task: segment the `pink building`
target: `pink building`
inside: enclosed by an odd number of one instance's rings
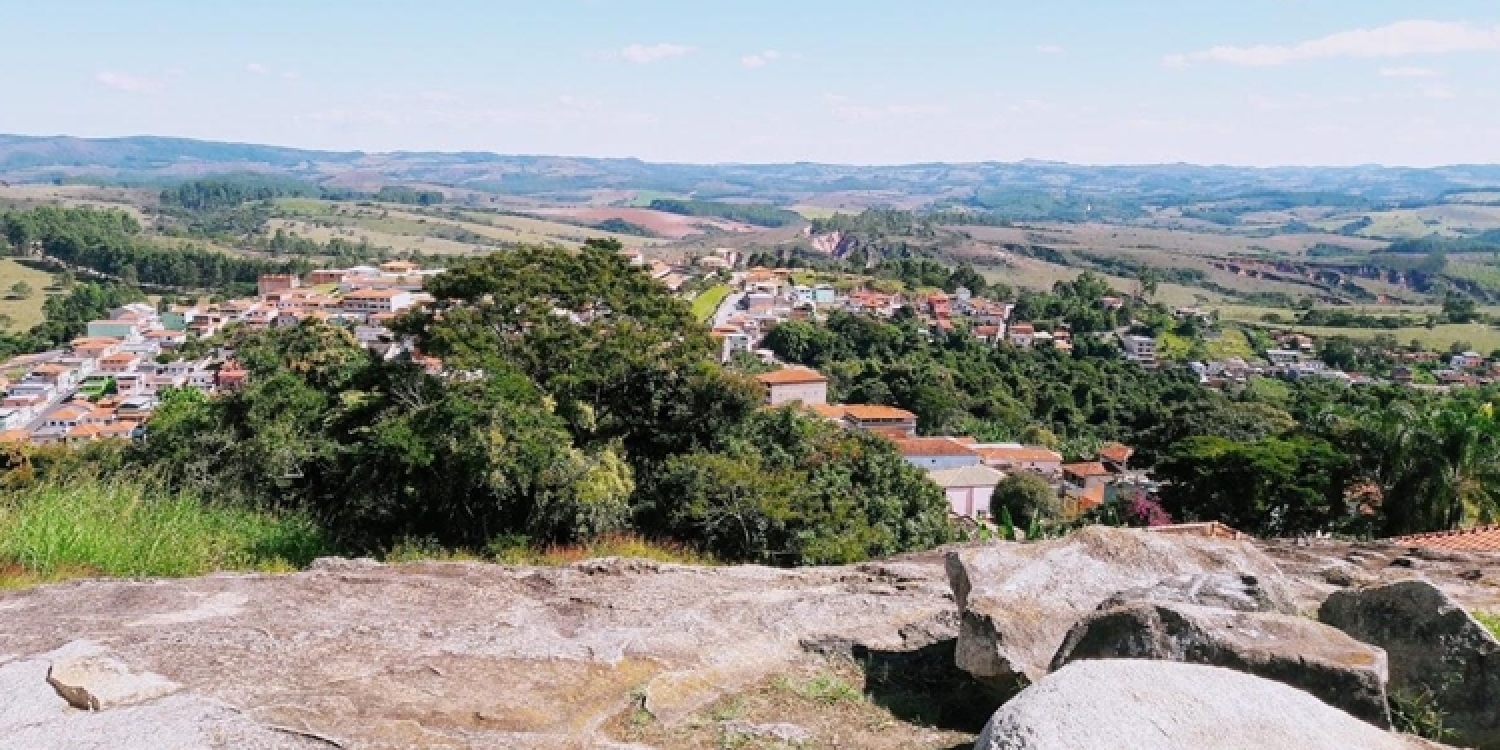
[[[994,488],[1005,476],[1002,472],[987,466],[976,465],[930,471],[928,476],[945,491],[952,514],[970,518],[988,518],[992,516],[991,501]]]

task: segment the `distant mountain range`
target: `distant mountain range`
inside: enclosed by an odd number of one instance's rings
[[[265,171],[321,183],[435,184],[504,194],[567,197],[605,189],[632,189],[691,195],[701,198],[792,202],[810,195],[844,192],[884,193],[932,202],[960,204],[977,196],[1003,196],[1027,192],[1188,203],[1286,192],[1294,204],[1317,203],[1320,195],[1349,197],[1380,204],[1426,203],[1448,193],[1500,187],[1500,165],[1459,165],[1431,168],[1397,168],[1376,166],[1255,168],[1177,164],[1118,166],[1088,166],[1038,161],[855,166],[807,163],[702,165],[650,163],[634,159],[507,155],[479,152],[338,152],[148,136],[97,139],[0,135],[0,180],[11,182],[81,181],[120,184],[162,185],[210,174]]]

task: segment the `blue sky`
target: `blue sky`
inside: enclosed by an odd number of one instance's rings
[[[154,134],[332,149],[453,150],[633,157],[659,161],[752,162],[807,160],[852,163],[1050,159],[1089,163],[1410,164],[1500,162],[1500,4],[1490,0],[1058,0],[1016,3],[1009,0],[758,0],[733,3],[638,0],[465,1],[265,0],[254,3],[0,0],[0,132],[97,136]]]

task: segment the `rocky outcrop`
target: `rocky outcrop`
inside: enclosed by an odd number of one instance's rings
[[[1178,603],[1245,612],[1271,612],[1294,615],[1296,608],[1278,578],[1264,585],[1255,575],[1243,573],[1224,573],[1216,572],[1168,577],[1149,585],[1116,593],[1100,604],[1100,609],[1138,602]]]
[[[1295,748],[1299,750],[1413,750],[1438,746],[1408,736],[1387,732],[1322,703],[1309,694],[1280,683],[1222,668],[1166,661],[1096,660],[1075,662],[1037,682],[997,711],[976,744],[974,750],[1076,750],[1080,748],[1138,748],[1144,750],[1244,750],[1248,748]]]
[[[1389,690],[1398,696],[1429,696],[1446,716],[1448,726],[1455,730],[1460,740],[1486,748],[1500,747],[1500,641],[1443,591],[1424,580],[1410,580],[1372,587],[1336,592],[1329,596],[1319,611],[1319,619],[1360,640],[1380,647],[1388,653],[1390,676]]]
[[[1281,607],[1288,599],[1277,565],[1249,542],[1166,535],[1138,530],[1090,527],[1062,539],[1032,544],[1000,543],[957,550],[947,556],[947,572],[962,615],[956,659],[959,667],[979,678],[1018,688],[1043,677],[1071,627],[1110,597],[1133,588],[1156,587],[1165,578],[1210,574],[1253,577],[1258,598]]]
[[[806,643],[839,643],[864,653],[897,654],[952,637],[953,604],[939,556],[925,559],[795,571],[755,567],[690,567],[631,560],[600,560],[559,568],[506,567],[473,563],[387,564],[326,560],[307,572],[285,575],[219,575],[193,579],[80,581],[0,594],[0,749],[209,747],[484,748],[586,748],[610,746],[609,722],[639,708],[664,725],[693,716],[722,695],[750,687],[810,658]],[[52,670],[57,689],[47,682],[54,649],[84,639],[107,645],[109,653],[85,681],[64,668]],[[112,675],[139,688],[153,674],[182,687],[159,698],[140,691],[120,706],[100,677]],[[99,711],[77,710],[58,694],[76,688],[98,700]],[[202,739],[222,727],[225,742]]]
[[[1390,724],[1385,688],[1387,673],[1385,652],[1357,641],[1331,627],[1297,616],[1212,608],[1172,602],[1133,602],[1098,611],[1081,620],[1068,634],[1051,664],[1055,671],[1074,661],[1089,659],[1149,659],[1196,663],[1233,669],[1297,687],[1353,715],[1387,729]]]

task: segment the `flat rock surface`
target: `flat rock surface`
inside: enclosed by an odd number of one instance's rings
[[[996,712],[974,750],[1078,750],[1084,748],[1129,748],[1133,750],[1259,750],[1269,748],[1295,748],[1299,750],[1407,750],[1438,747],[1409,736],[1387,732],[1336,709],[1295,688],[1228,669],[1166,661],[1102,660],[1075,662],[1037,682]]]
[[[563,568],[524,568],[465,563],[426,563],[386,566],[350,561],[322,563],[309,572],[287,575],[220,575],[184,580],[81,581],[0,594],[0,654],[23,655],[8,663],[0,709],[0,748],[87,747],[83,744],[34,744],[26,727],[45,727],[56,736],[170,710],[208,727],[261,732],[288,747],[331,746],[317,737],[351,748],[562,748],[610,746],[600,727],[641,699],[662,722],[686,716],[724,693],[753,682],[804,656],[804,640],[846,641],[900,650],[915,633],[929,640],[932,623],[950,622],[953,605],[942,567],[929,560],[792,571],[755,567],[703,568],[617,560],[592,561]],[[96,642],[134,673],[152,673],[183,687],[179,693],[135,706],[92,712],[70,708],[46,682],[48,660],[35,658],[81,638]],[[204,747],[271,747],[242,739],[225,744],[201,743]],[[114,747],[176,747],[120,741]]]

